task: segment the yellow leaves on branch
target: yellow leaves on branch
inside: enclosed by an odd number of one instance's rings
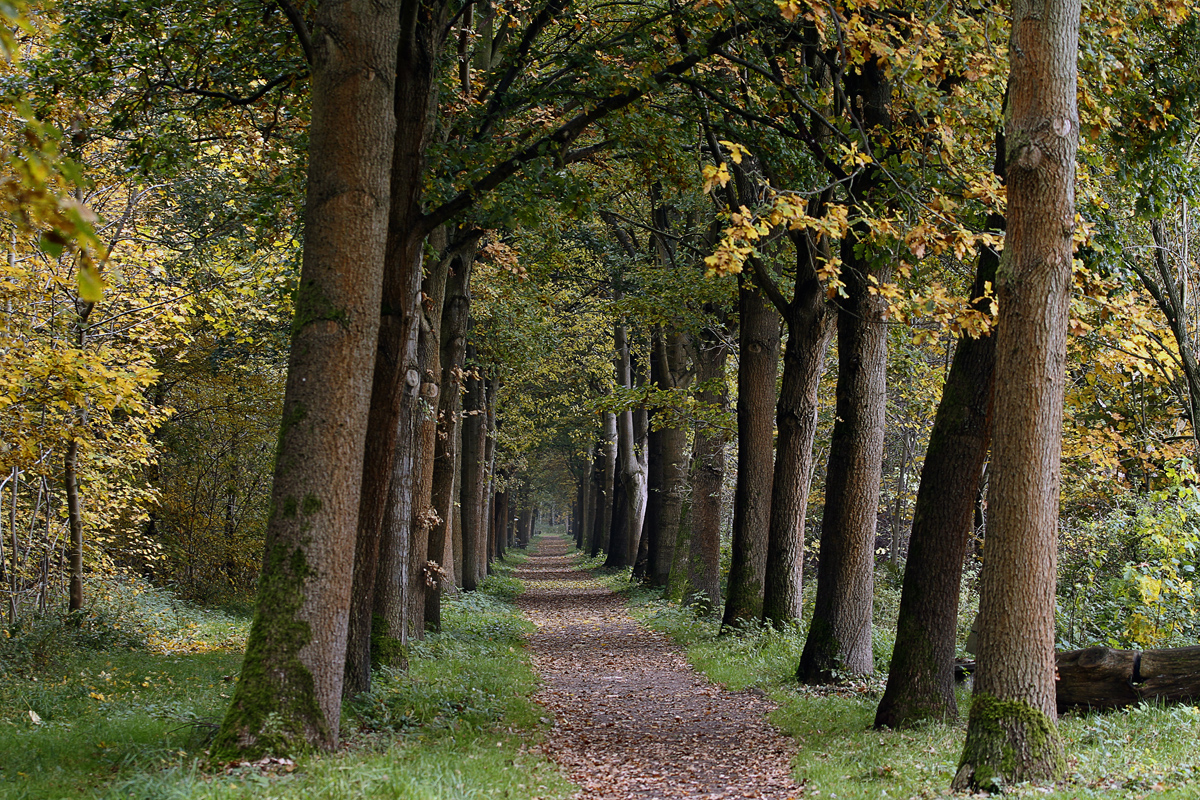
[[[722,239],[713,254],[705,258],[708,276],[722,276],[740,273],[746,259],[754,253],[757,242],[771,235],[773,230],[785,226],[790,230],[809,230],[817,237],[840,238],[849,228],[848,208],[837,203],[827,206],[825,215],[813,217],[806,212],[807,199],[794,194],[773,192],[763,210],[756,213],[744,206],[730,214],[730,226],[724,230]],[[831,275],[836,274],[835,266],[829,271]]]

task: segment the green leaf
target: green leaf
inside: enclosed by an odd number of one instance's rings
[[[42,233],[39,239],[39,248],[44,252],[54,258],[58,258],[62,254],[64,247],[64,243],[58,234],[52,232]]]
[[[82,266],[77,273],[78,292],[81,299],[88,302],[100,302],[103,298],[104,281],[98,271],[94,267]]]

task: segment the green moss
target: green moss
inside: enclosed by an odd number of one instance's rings
[[[374,614],[372,618],[371,643],[371,658],[373,667],[388,666],[408,669],[408,658],[407,651],[401,640],[391,635],[391,631],[386,618],[378,614]]]
[[[309,516],[318,512],[322,506],[320,499],[314,494],[309,493],[304,496],[302,507],[302,511],[304,515]]]
[[[344,328],[348,326],[348,316],[344,310],[336,307],[325,293],[323,288],[316,281],[302,281],[297,287],[293,300],[295,312],[292,327],[293,336],[313,322],[322,320],[335,321]]]
[[[298,507],[298,503],[295,497],[290,496],[285,498],[282,511],[282,516],[288,519],[292,519],[296,517]]]
[[[257,610],[249,636],[243,668],[228,712],[213,744],[213,754],[236,753],[253,757],[294,752],[311,742],[331,742],[328,725],[316,699],[313,675],[299,658],[299,651],[313,639],[310,625],[298,618],[304,599],[304,582],[313,574],[301,547],[274,546],[268,551],[261,577]]]
[[[955,783],[957,790],[973,788],[995,791],[1010,783],[1029,780],[1056,779],[1064,773],[1066,766],[1062,743],[1055,720],[1030,704],[1017,700],[1003,700],[982,692],[974,697],[969,717],[968,734]]]

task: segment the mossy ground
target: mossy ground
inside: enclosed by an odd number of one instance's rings
[[[653,592],[638,589],[630,593],[635,613],[652,626],[668,632],[687,647],[689,660],[711,679],[732,689],[755,687],[771,696],[780,706],[769,719],[798,740],[799,752],[794,765],[796,779],[804,784],[806,797],[863,799],[932,797],[948,794],[964,745],[970,694],[961,687],[957,696],[962,718],[951,724],[935,723],[904,731],[873,730],[874,714],[886,680],[885,672],[835,687],[800,687],[794,678],[807,627],[801,624],[779,632],[750,625],[736,635],[718,635],[718,617],[699,619],[687,609],[658,600]],[[1058,722],[1066,753],[1066,776],[1055,784],[1008,787],[1013,794],[1052,798],[1200,798],[1200,705],[1141,706],[1117,712],[1066,715]],[[875,663],[886,666],[891,656],[890,626],[894,626],[896,604],[889,588],[881,585],[876,605]],[[971,620],[968,615],[960,631],[964,640]]]
[[[409,647],[410,671],[378,670],[373,693],[346,705],[339,753],[299,755],[293,764],[230,768],[209,758],[208,741],[229,705],[249,620],[205,622],[210,613],[195,608],[178,620],[178,635],[160,622],[154,647],[147,647],[145,637],[92,637],[99,647],[83,647],[73,640],[36,660],[11,658],[20,648],[0,649],[0,798],[321,798],[374,797],[386,798],[565,797],[572,791],[552,764],[529,748],[542,736],[541,709],[528,698],[537,683],[520,641],[527,626],[508,600],[520,587],[503,566],[481,591],[450,598],[444,607],[444,632]]]

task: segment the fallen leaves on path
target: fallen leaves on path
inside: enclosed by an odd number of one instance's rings
[[[565,767],[570,779],[582,787],[581,798],[760,798],[773,800],[800,796],[802,790],[789,777],[793,742],[769,726],[764,717],[773,704],[750,692],[732,693],[710,683],[692,669],[679,650],[665,635],[642,628],[628,614],[621,599],[584,573],[574,569],[564,539],[547,538],[517,573],[527,587],[516,603],[538,629],[529,639],[529,649],[545,687],[534,697],[553,717],[554,726],[543,748],[548,756]]]

